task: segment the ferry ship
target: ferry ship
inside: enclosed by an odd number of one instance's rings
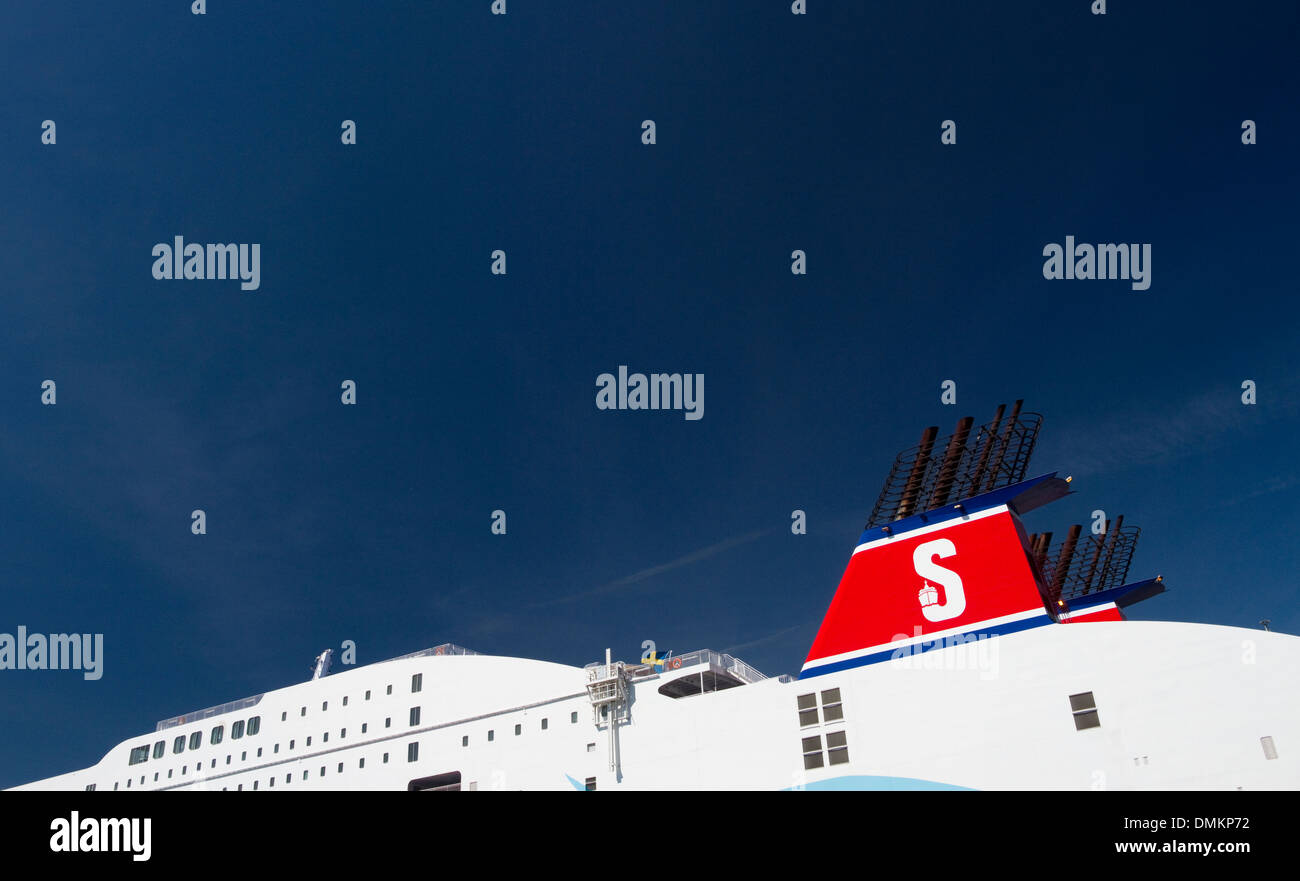
[[[968,416],[944,439],[928,427],[917,446],[899,454],[798,676],[767,677],[735,657],[710,650],[625,661],[606,656],[584,668],[539,660],[481,655],[451,643],[331,675],[332,652],[319,656],[311,680],[158,722],[154,732],[122,740],[92,767],[17,787],[38,790],[321,790],[916,789],[1300,789],[1300,720],[1295,685],[1300,639],[1293,635],[1204,624],[1126,620],[1125,609],[1167,589],[1162,578],[1126,579],[1139,531],[1118,517],[1096,533],[1074,525],[1055,549],[1050,533],[1027,534],[1020,517],[1070,493],[1070,478],[1051,473],[1025,478],[1042,418],[1016,405],[977,427]]]

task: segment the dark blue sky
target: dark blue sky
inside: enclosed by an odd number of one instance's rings
[[[784,3],[510,3],[506,18],[489,15],[489,2],[269,4],[212,0],[204,18],[173,2],[10,5],[0,10],[0,632],[103,632],[104,678],[86,683],[77,672],[0,672],[0,787],[83,767],[161,718],[303,680],[317,651],[355,639],[362,664],[451,640],[481,651],[581,664],[655,640],[661,650],[728,649],[769,674],[797,671],[894,455],[931,423],[943,427],[1019,397],[1046,419],[1031,471],[1074,474],[1076,495],[1027,517],[1030,529],[1061,531],[1099,507],[1144,528],[1132,576],[1165,575],[1172,591],[1135,608],[1133,616],[1298,631],[1295,450],[1300,424],[1296,280],[1297,9],[1293,3],[1112,3],[1105,18],[1088,14],[1089,1],[840,5],[818,0],[799,18]],[[596,410],[595,377],[618,369],[705,374],[705,416]],[[151,247],[178,234],[193,242],[261,243],[261,290],[221,281],[154,281]],[[1152,243],[1153,283],[1043,280],[1041,249],[1063,239]],[[958,382],[958,407],[939,405],[942,380]],[[339,404],[341,380],[357,380],[358,406]],[[40,383],[58,381],[58,405],[40,406]],[[339,143],[341,120],[357,120],[358,145]],[[958,122],[958,145],[940,145],[941,120]],[[789,533],[794,508],[807,510],[809,535]],[[508,276],[490,275],[490,253],[508,252]],[[1259,144],[1241,145],[1241,120],[1258,122]],[[207,511],[208,535],[190,534],[192,509]],[[794,248],[808,252],[808,275],[789,273]],[[57,146],[40,145],[43,119],[57,121]],[[1243,379],[1258,383],[1258,405],[1239,403]],[[658,144],[642,146],[640,122],[655,119]],[[496,508],[507,511],[508,535],[489,533]]]

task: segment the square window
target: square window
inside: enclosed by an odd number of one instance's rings
[[[815,692],[797,696],[797,705],[799,710],[803,710],[817,707],[816,697]]]
[[[820,736],[806,737],[802,739],[802,748],[805,753],[821,749],[822,740]]]
[[[1093,709],[1097,708],[1092,691],[1069,696],[1070,703],[1072,712],[1077,712],[1081,710]]]
[[[1077,730],[1083,730],[1098,727],[1100,726],[1098,712],[1095,710],[1086,710],[1074,714],[1074,719]]]
[[[587,777],[584,784],[585,791],[596,791],[597,787],[596,777]]]
[[[826,746],[829,748],[842,747],[846,747],[846,733],[842,731],[828,733],[826,736]]]
[[[801,727],[805,727],[818,724],[818,710],[814,708],[813,709],[803,710],[799,711],[799,722]]]
[[[807,770],[824,767],[823,757],[821,751],[804,755],[804,768]]]
[[[823,707],[824,722],[831,722],[844,719],[841,703]]]
[[[595,743],[593,742],[587,744],[586,751],[590,753],[595,751]]]
[[[841,702],[840,690],[838,687],[821,692],[822,705]]]

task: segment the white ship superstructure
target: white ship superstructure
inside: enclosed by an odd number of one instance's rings
[[[1073,529],[1054,556],[1048,534],[1026,535],[1019,516],[1066,494],[1069,481],[1052,474],[1022,479],[1038,421],[1017,406],[974,431],[968,419],[944,445],[929,429],[918,448],[902,455],[858,544],[800,675],[768,678],[737,658],[711,651],[625,662],[610,657],[582,668],[536,660],[480,655],[451,644],[330,675],[324,654],[312,680],[158,723],[155,732],[123,740],[90,768],[35,782],[21,789],[167,790],[864,789],[1300,789],[1300,717],[1295,686],[1300,637],[1217,625],[1125,620],[1124,608],[1165,590],[1162,578],[1125,582],[1136,531],[1118,521],[1092,539]]]

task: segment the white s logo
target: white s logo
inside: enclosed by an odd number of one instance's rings
[[[916,547],[913,554],[914,569],[927,583],[917,592],[924,617],[932,623],[959,617],[965,610],[966,602],[963,585],[959,575],[934,563],[933,558],[937,556],[941,558],[955,555],[956,549],[953,543],[946,538],[923,543]],[[937,603],[937,592],[929,585],[930,581],[936,582],[944,588],[946,601],[942,604]]]

